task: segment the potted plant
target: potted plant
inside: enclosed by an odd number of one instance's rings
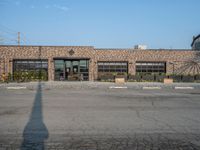
[[[173,83],[173,79],[172,76],[171,78],[169,74],[167,75],[166,76],[163,80],[164,84],[169,84]]]
[[[118,73],[115,77],[115,83],[125,83],[125,79],[127,78],[127,73]]]

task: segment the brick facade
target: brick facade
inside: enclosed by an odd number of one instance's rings
[[[173,70],[179,68],[185,62],[198,59],[200,58],[200,51],[184,50],[146,50],[124,49],[96,49],[91,46],[0,46],[0,75],[5,72],[6,73],[12,73],[13,65],[13,59],[48,59],[48,75],[49,80],[54,80],[54,58],[89,58],[89,80],[92,81],[97,79],[97,61],[124,61],[128,62],[128,73],[133,75],[136,73],[135,68],[136,61],[141,61],[166,62],[166,73],[169,74],[173,73]],[[69,52],[72,51],[72,53]]]

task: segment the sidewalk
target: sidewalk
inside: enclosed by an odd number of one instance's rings
[[[118,88],[135,89],[183,89],[200,89],[200,83],[178,83],[168,84],[152,82],[128,82],[124,84],[118,84],[110,82],[92,82],[88,81],[80,82],[72,82],[54,81],[50,81],[48,82],[40,82],[42,87],[43,88],[47,89],[60,88],[64,88],[69,89],[67,88],[83,89],[102,88],[108,89],[112,87],[113,88]],[[6,89],[12,87],[18,87],[22,89],[26,88],[29,89],[34,89],[37,87],[38,83],[39,82],[28,82],[26,83],[0,83],[0,89]]]

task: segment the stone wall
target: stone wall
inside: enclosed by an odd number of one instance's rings
[[[44,56],[48,58],[49,60],[49,78],[50,80],[54,80],[54,63],[53,58],[69,58],[73,59],[74,58],[88,58],[90,59],[89,68],[89,80],[94,80],[93,77],[94,56],[95,54],[94,49],[93,47],[85,46],[69,46],[49,47],[45,46],[47,47],[42,47],[42,56]],[[69,52],[72,51],[72,53]]]
[[[89,80],[97,79],[97,63],[100,61],[124,61],[128,63],[129,74],[135,74],[135,65],[137,61],[141,61],[166,62],[167,67],[166,67],[168,75],[172,73],[180,68],[188,62],[196,60],[200,60],[200,52],[196,51],[186,50],[145,50],[123,49],[95,49],[91,46],[0,46],[0,74],[4,73],[12,73],[12,69],[13,59],[48,59],[48,68],[49,80],[54,80],[54,63],[53,59],[56,58],[90,58],[89,65]]]
[[[96,55],[95,59],[98,63],[98,61],[128,61],[129,68],[129,74],[135,74],[136,67],[135,65],[137,61],[164,62],[166,62],[166,68],[167,74],[172,74],[173,72],[176,73],[176,71],[180,69],[181,67],[189,65],[192,61],[197,60],[200,62],[200,52],[188,50],[144,50],[124,49],[97,49],[96,51]],[[187,74],[187,69],[185,73]],[[189,66],[188,69],[190,69]]]
[[[95,54],[94,49],[93,47],[85,46],[0,46],[0,62],[1,66],[0,70],[0,74],[4,73],[2,72],[8,73],[8,72],[12,73],[12,63],[13,59],[48,59],[48,70],[49,80],[54,80],[54,65],[53,58],[60,58],[58,57],[67,58],[79,58],[77,57],[86,58],[90,58],[89,75],[89,80],[93,80],[93,71],[94,61],[93,59]],[[71,49],[73,51],[73,55],[72,53],[70,54]]]

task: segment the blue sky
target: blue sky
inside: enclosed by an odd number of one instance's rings
[[[200,0],[0,0],[0,42],[4,44],[16,44],[17,37],[16,32],[20,31],[22,33],[21,38],[22,44],[45,45],[88,45],[94,46],[97,48],[130,48],[138,44],[144,44],[148,46],[148,48],[164,48],[168,49],[172,48],[181,49],[185,49],[190,48],[193,36],[200,34],[200,17],[199,12],[200,4]]]

